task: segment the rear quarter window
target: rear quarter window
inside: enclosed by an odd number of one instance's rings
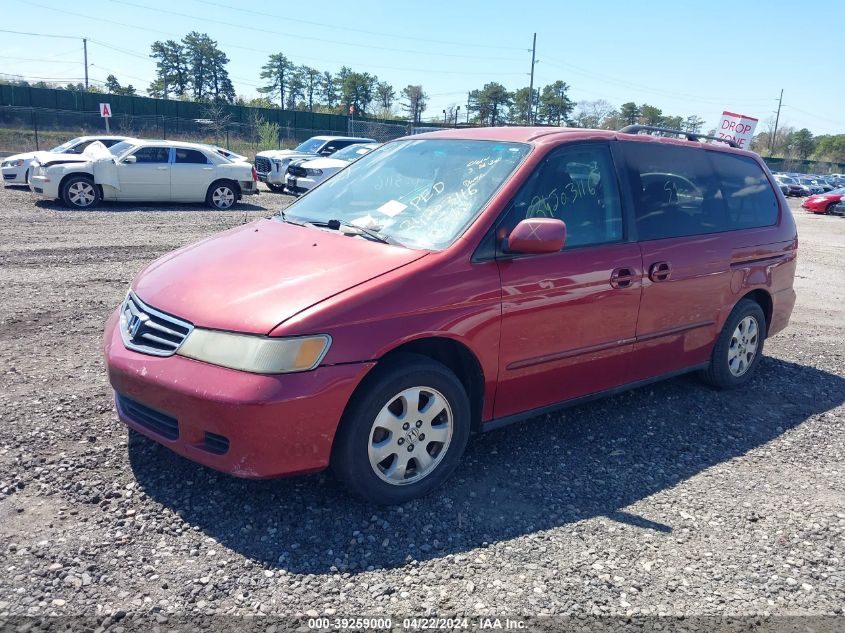
[[[778,215],[777,198],[763,170],[752,158],[695,147],[686,147],[657,143],[625,143],[625,156],[634,197],[637,232],[640,240],[649,240],[706,234],[775,225]]]

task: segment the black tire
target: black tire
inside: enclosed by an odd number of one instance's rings
[[[347,488],[364,499],[380,505],[399,504],[426,495],[442,484],[456,468],[464,452],[470,433],[470,403],[463,386],[453,372],[443,365],[418,354],[403,354],[378,365],[365,380],[348,405],[333,444],[331,466],[335,474]],[[410,483],[390,483],[384,479],[390,468],[370,464],[370,439],[381,429],[376,428],[375,421],[378,414],[404,391],[419,387],[443,396],[452,412],[450,441],[438,445],[445,453],[440,453],[436,442],[427,443],[423,435],[415,435],[423,440],[414,446],[415,439],[405,440],[421,422],[409,420],[410,430],[398,430],[396,442],[411,451],[415,450],[435,451],[436,455],[429,471]],[[406,460],[411,478],[418,476],[416,459],[412,456]],[[397,452],[386,459],[388,466],[405,455]],[[376,467],[382,472],[383,477],[376,473]],[[391,432],[386,439],[393,442]],[[449,415],[447,408],[441,414]]]
[[[213,209],[223,211],[232,209],[236,204],[239,198],[239,190],[236,184],[229,180],[219,180],[214,182],[209,186],[206,197],[206,204]]]
[[[838,204],[837,202],[833,202],[827,206],[825,210],[825,214],[829,215],[833,213],[832,212],[834,208]]]
[[[276,193],[284,193],[285,189],[285,185],[280,185],[268,183],[266,183],[270,190]]]
[[[99,203],[102,197],[99,187],[95,184],[93,178],[87,175],[75,175],[66,179],[62,185],[60,194],[62,202],[68,207],[87,210],[96,207]]]
[[[749,299],[743,299],[732,310],[714,346],[709,367],[702,372],[702,378],[709,384],[720,389],[735,389],[746,383],[751,377],[762,355],[767,329],[766,319],[762,309],[758,303]],[[734,336],[738,326],[746,319],[753,319],[756,324],[756,345],[752,359],[748,359],[749,344]],[[733,353],[737,353],[736,359],[732,362],[730,358]],[[741,359],[745,359],[744,370]]]

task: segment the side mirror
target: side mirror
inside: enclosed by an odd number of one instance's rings
[[[520,221],[507,238],[507,251],[511,253],[528,254],[540,254],[558,252],[564,247],[567,231],[565,223],[561,220],[550,218],[531,218]]]
[[[122,162],[126,164],[135,164],[137,161],[137,157],[133,155],[129,156],[127,156]]]

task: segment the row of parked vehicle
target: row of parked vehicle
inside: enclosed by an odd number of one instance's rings
[[[5,185],[27,185],[38,196],[60,200],[70,207],[82,209],[94,208],[101,200],[127,201],[205,202],[212,208],[223,210],[233,207],[242,196],[259,194],[257,174],[245,157],[213,145],[161,140],[149,140],[118,136],[86,136],[73,139],[48,151],[15,155],[4,159],[0,167]]]
[[[258,194],[258,180],[266,183],[271,190],[298,195],[305,193],[359,158],[380,146],[374,139],[336,136],[315,136],[293,149],[259,152],[254,167],[248,163],[246,157],[217,146],[173,141],[144,140],[120,136],[85,136],[76,138],[44,152],[34,152],[12,156],[2,160],[3,183],[9,185],[29,185],[33,192],[43,197],[59,199],[72,208],[92,208],[102,200],[196,202],[205,202],[213,208],[224,210],[231,207],[245,195]]]
[[[255,164],[259,180],[274,191],[300,195],[308,191],[353,162],[380,146],[376,140],[370,138],[337,136],[314,136],[292,149],[263,151],[257,154]]]

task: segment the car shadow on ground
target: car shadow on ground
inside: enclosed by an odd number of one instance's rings
[[[264,212],[273,212],[270,208],[257,204],[241,201],[228,210],[221,210],[213,209],[201,203],[185,203],[181,204],[154,202],[102,202],[92,209],[77,209],[68,207],[61,203],[54,200],[40,199],[33,202],[37,208],[69,213],[116,212],[209,212],[230,213],[259,211]]]
[[[461,465],[447,484],[429,496],[397,508],[381,508],[354,499],[328,474],[268,481],[242,480],[198,466],[137,434],[130,433],[129,459],[138,483],[152,499],[180,514],[184,520],[225,546],[260,563],[298,573],[329,573],[335,568],[352,572],[401,566],[410,559],[421,560],[462,553],[474,548],[595,517],[604,517],[646,530],[670,532],[677,527],[624,510],[631,504],[672,487],[710,467],[742,455],[774,439],[813,416],[844,403],[845,379],[815,368],[764,357],[751,384],[738,391],[720,392],[705,386],[689,375],[473,437]]]

